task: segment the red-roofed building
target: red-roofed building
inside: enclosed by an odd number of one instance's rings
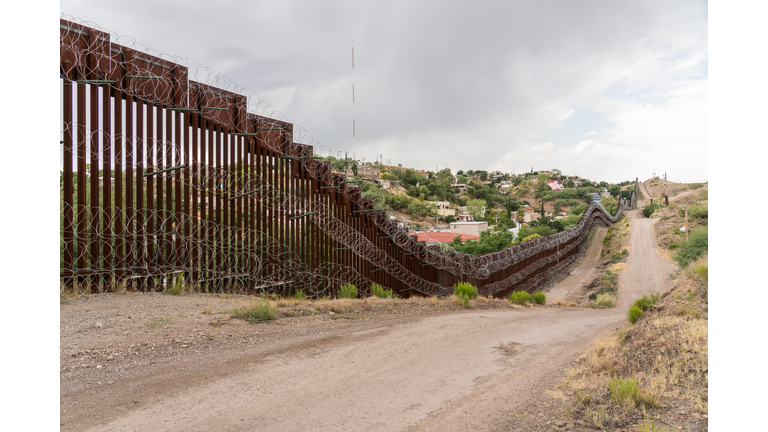
[[[468,240],[473,240],[481,238],[478,236],[464,234],[460,234],[449,232],[419,232],[411,235],[417,238],[417,240],[421,242],[432,243],[448,243],[453,241],[455,237],[460,236],[463,243]]]

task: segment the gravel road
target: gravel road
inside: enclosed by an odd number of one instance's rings
[[[675,266],[656,255],[652,221],[633,216],[629,268],[619,274],[619,307],[607,311],[553,305],[513,309],[506,301],[485,301],[488,309],[450,311],[426,300],[401,316],[394,312],[337,319],[331,312],[315,311],[256,326],[225,318],[219,312],[243,300],[193,295],[174,297],[150,293],[77,299],[61,302],[61,429],[69,431],[226,431],[365,430],[380,431],[551,430],[562,409],[554,395],[565,371],[594,339],[624,324],[627,304],[640,295],[669,287],[665,277]]]

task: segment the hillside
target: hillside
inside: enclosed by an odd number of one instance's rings
[[[706,188],[676,199],[668,208],[658,208],[653,212],[655,235],[660,241],[659,253],[676,262],[679,269],[670,275],[675,283],[671,291],[637,300],[627,313],[628,321],[622,328],[595,342],[592,348],[579,357],[554,396],[562,400],[564,408],[561,420],[551,422],[559,428],[656,431],[691,430],[708,430],[708,255],[707,251],[708,205]],[[681,231],[680,208],[689,207],[689,240]],[[678,187],[676,191],[683,192],[688,188]],[[691,208],[699,209],[691,216]]]

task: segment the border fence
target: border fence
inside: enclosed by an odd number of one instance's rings
[[[235,89],[222,88],[191,79],[189,66],[114,42],[109,33],[63,19],[60,23],[60,78],[62,82],[62,104],[60,250],[60,291],[77,293],[162,290],[179,283],[203,292],[266,293],[292,294],[298,288],[313,296],[332,296],[341,284],[354,283],[365,296],[374,282],[401,295],[450,295],[456,282],[471,282],[484,295],[504,296],[514,290],[535,291],[562,274],[582,253],[588,232],[595,226],[615,223],[625,209],[634,207],[635,193],[629,203],[620,199],[616,216],[608,214],[599,203],[590,203],[576,227],[492,253],[475,257],[419,243],[402,226],[329,165],[313,156],[313,147],[295,142],[292,123],[249,112],[248,97]]]

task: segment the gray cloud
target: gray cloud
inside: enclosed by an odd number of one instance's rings
[[[585,107],[611,117],[626,118],[650,100],[657,106],[674,99],[669,116],[688,115],[681,124],[694,128],[706,127],[706,113],[687,108],[686,103],[702,103],[702,97],[671,97],[674,92],[705,80],[696,64],[707,59],[707,3],[698,2],[618,2],[598,1],[474,2],[443,1],[395,2],[218,2],[216,6],[176,2],[136,1],[128,8],[84,0],[62,0],[62,11],[132,37],[158,51],[192,57],[264,96],[277,109],[308,130],[316,142],[337,150],[380,155],[408,166],[513,170],[535,161],[547,168],[566,166],[568,151],[527,157],[527,151],[545,131],[563,124],[576,107]],[[620,181],[630,169],[642,177],[651,173],[645,153],[655,147],[626,138],[634,133],[631,126],[642,122],[623,122],[615,133],[553,143],[554,149],[577,146],[580,140],[609,139],[593,166],[578,166],[584,176]],[[685,152],[697,148],[706,155],[706,143],[681,140],[666,120],[656,134],[674,141]],[[351,46],[356,52],[355,78],[357,131],[356,148],[351,147]],[[706,158],[695,166],[681,162],[677,169],[689,176],[706,175]]]

